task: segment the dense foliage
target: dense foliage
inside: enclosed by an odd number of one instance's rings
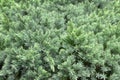
[[[0,80],[120,80],[120,0],[0,0]]]

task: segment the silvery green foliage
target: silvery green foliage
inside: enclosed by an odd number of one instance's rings
[[[120,4],[119,0],[114,1],[112,0],[0,0],[0,80],[119,80],[120,78],[120,44]]]

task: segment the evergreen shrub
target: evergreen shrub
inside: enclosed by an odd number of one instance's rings
[[[0,0],[0,80],[120,80],[120,0]]]

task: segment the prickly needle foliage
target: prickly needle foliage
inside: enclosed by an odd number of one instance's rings
[[[120,45],[120,1],[118,0],[115,1],[111,0],[0,0],[0,80],[119,80],[120,76]]]

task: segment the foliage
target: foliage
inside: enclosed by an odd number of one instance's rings
[[[119,80],[120,76],[120,36],[120,0],[113,1],[115,0],[0,0],[0,80]]]

